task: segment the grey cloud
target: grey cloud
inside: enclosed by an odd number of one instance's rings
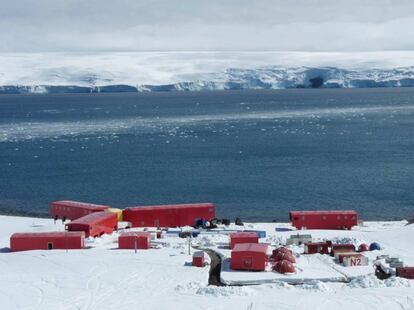
[[[123,51],[146,50],[285,50],[308,51],[341,51],[410,50],[414,48],[414,1],[393,1],[389,0],[365,1],[323,1],[319,0],[277,1],[247,1],[243,0],[235,1],[160,0],[156,1],[140,0],[122,0],[118,1],[100,0],[67,0],[63,1],[51,0],[23,0],[17,1],[3,0],[0,7],[0,52],[78,51]]]

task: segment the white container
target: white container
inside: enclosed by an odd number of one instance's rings
[[[312,241],[312,236],[307,234],[301,234],[303,235],[298,234],[296,235],[291,235],[288,239],[287,237],[286,244],[289,245],[293,245],[291,244],[300,245],[306,243],[311,243]]]
[[[347,267],[368,266],[367,265],[369,264],[369,260],[368,257],[364,256],[351,256],[347,257],[344,257],[343,261],[343,265]]]

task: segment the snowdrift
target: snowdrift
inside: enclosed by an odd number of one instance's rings
[[[46,219],[0,216],[0,261],[2,280],[0,284],[0,301],[4,309],[77,309],[167,309],[173,307],[179,309],[276,309],[339,309],[412,309],[414,297],[414,281],[393,277],[385,281],[379,280],[370,274],[362,276],[355,273],[349,283],[331,282],[335,277],[340,281],[344,278],[343,269],[333,269],[324,261],[322,256],[302,257],[301,266],[311,268],[297,274],[296,278],[318,274],[330,280],[314,279],[300,284],[264,279],[263,284],[252,286],[232,286],[220,287],[208,285],[209,267],[191,267],[192,256],[188,254],[187,240],[168,233],[162,239],[154,240],[158,247],[137,252],[117,249],[118,233],[87,239],[88,249],[76,250],[29,251],[12,253],[8,252],[9,238],[13,232],[62,231],[64,227],[59,220],[55,225],[52,219]],[[414,250],[410,240],[413,235],[414,225],[408,225],[404,222],[369,222],[356,229],[349,231],[310,231],[314,238],[327,238],[345,242],[366,242],[373,240],[380,242],[388,252],[414,258]],[[245,229],[266,230],[266,236],[261,242],[278,243],[290,235],[293,231],[282,231],[275,228],[292,228],[289,224],[275,223],[246,224]],[[223,234],[209,233],[193,239],[201,247],[217,247],[225,255],[228,236]],[[229,271],[226,276],[229,281],[235,280],[256,283],[257,276],[263,274],[279,276],[274,273],[242,273]]]

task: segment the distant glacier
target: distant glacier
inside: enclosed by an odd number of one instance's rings
[[[414,54],[407,52],[359,53],[302,53],[268,52],[161,52],[149,53],[75,54],[54,53],[36,54],[0,54],[0,93],[59,93],[138,92],[202,91],[213,90],[270,89],[309,88],[362,88],[385,87],[414,87]]]
[[[208,74],[208,78],[191,80],[176,83],[155,85],[141,84],[132,85],[120,84],[112,84],[96,86],[68,85],[8,85],[0,86],[0,93],[79,93],[102,92],[144,92],[167,91],[195,91],[218,90],[265,89],[310,88],[362,88],[385,87],[414,87],[414,67],[398,68],[392,69],[350,70],[338,68],[309,68],[305,67],[295,68],[268,68],[242,69],[232,68],[221,72]]]

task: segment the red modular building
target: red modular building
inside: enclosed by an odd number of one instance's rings
[[[148,232],[128,232],[121,234],[118,239],[118,243],[119,249],[146,249],[150,248],[151,244],[151,234]]]
[[[358,215],[356,211],[350,210],[339,210],[337,211],[291,211],[289,215],[292,225],[298,229],[350,229],[354,226],[358,225]]]
[[[84,248],[85,232],[36,232],[34,233],[17,233],[13,234],[10,238],[10,248],[13,252],[17,251],[38,250],[65,249],[80,249]]]
[[[53,218],[57,220],[58,219],[67,220],[65,219],[74,220],[94,212],[104,211],[112,207],[109,206],[88,203],[73,201],[56,201],[51,203],[50,213]]]
[[[396,270],[396,275],[399,277],[410,279],[414,279],[414,267],[397,267]]]
[[[189,204],[169,205],[151,206],[133,207],[123,210],[123,220],[131,223],[133,227],[167,227],[194,226],[197,220],[203,219],[208,221],[216,217],[216,208],[214,204],[208,203],[201,203],[197,204]]]
[[[193,254],[192,262],[192,266],[200,267],[204,267],[205,262],[205,258],[204,253],[203,251],[198,251]]]
[[[304,248],[304,253],[307,254],[314,254],[318,253],[323,254],[329,254],[330,252],[330,243],[326,242],[314,242],[310,243],[305,243]]]
[[[82,217],[70,222],[71,223],[66,224],[66,230],[71,231],[84,231],[86,236],[98,237],[105,233],[109,234],[113,232],[113,230],[117,230],[118,226],[118,221],[117,214],[111,212],[107,212],[95,212]]]
[[[268,260],[267,252],[268,246],[267,244],[251,243],[244,243],[242,244],[237,244],[234,248],[231,253],[231,269],[238,270],[250,270],[261,271],[265,270],[266,264]]]
[[[247,243],[258,243],[259,241],[259,239],[257,233],[253,232],[238,232],[236,233],[231,233],[230,236],[230,248],[232,249],[234,248],[236,244]]]

